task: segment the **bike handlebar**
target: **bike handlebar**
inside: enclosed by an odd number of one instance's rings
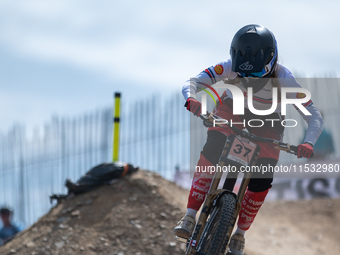
[[[200,117],[203,121],[203,122],[206,127],[211,127],[215,126],[225,128],[224,124],[225,125],[237,134],[252,141],[257,142],[265,142],[276,145],[273,148],[281,150],[291,154],[297,155],[298,149],[298,147],[290,144],[281,142],[273,139],[260,137],[248,132],[242,130],[236,127],[231,125],[229,121],[222,118],[212,113],[207,112],[207,114],[201,114]],[[223,123],[216,123],[216,121],[223,121]],[[312,157],[314,156],[314,152],[311,156]]]

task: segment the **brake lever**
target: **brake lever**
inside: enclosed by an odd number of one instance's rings
[[[203,124],[204,126],[210,128],[208,127],[213,127],[213,125],[212,121],[207,117],[211,115],[208,111],[207,114],[201,114],[199,117],[203,120]]]

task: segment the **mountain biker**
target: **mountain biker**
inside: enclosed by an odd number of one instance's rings
[[[221,96],[222,104],[218,103],[213,112],[221,118],[242,124],[251,119],[275,119],[280,121],[271,122],[265,121],[263,126],[258,128],[247,126],[248,131],[256,135],[282,141],[284,128],[280,123],[285,118],[281,114],[281,108],[279,103],[274,113],[266,116],[255,115],[248,110],[246,89],[251,86],[253,90],[253,105],[255,109],[266,110],[272,106],[272,88],[277,86],[279,95],[282,87],[290,87],[301,88],[290,71],[278,62],[278,52],[276,40],[271,31],[261,25],[247,25],[239,30],[235,35],[232,41],[230,50],[231,58],[221,62],[204,70],[195,77],[187,81],[183,87],[182,92],[186,101],[185,106],[198,117],[201,113],[201,104],[196,98],[197,89],[203,89],[220,81],[237,86],[243,91],[245,98],[245,107],[244,115],[233,115],[233,95],[228,89]],[[245,232],[249,229],[269,190],[272,186],[273,172],[268,172],[263,175],[254,173],[247,188],[239,215],[236,232],[231,237],[227,254],[242,255],[245,245]],[[206,173],[195,171],[188,201],[186,214],[174,229],[174,234],[189,239],[195,226],[195,220],[197,212],[201,206],[209,189],[214,173]],[[217,164],[227,137],[234,132],[218,127],[208,128],[207,139],[199,158],[196,169],[212,166]],[[311,100],[302,105],[312,114],[306,115],[296,108],[309,125],[306,132],[304,142],[298,146],[298,158],[304,157],[309,158],[313,152],[313,146],[317,140],[322,130],[323,120],[320,113]],[[279,150],[274,149],[268,143],[258,143],[261,149],[257,162],[257,166],[264,165],[276,166],[279,158]],[[288,98],[301,98],[306,95],[302,93],[287,93]],[[241,125],[241,129],[245,128]]]

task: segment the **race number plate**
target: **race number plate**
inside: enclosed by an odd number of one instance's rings
[[[236,138],[232,140],[232,145],[231,143],[229,153],[227,157],[227,158],[232,161],[236,162],[242,165],[248,166],[252,161],[253,156],[255,151],[257,147],[257,145],[247,140],[240,137],[234,137]]]

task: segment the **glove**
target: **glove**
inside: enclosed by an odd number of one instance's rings
[[[312,145],[308,143],[306,143],[298,145],[297,156],[299,158],[305,157],[306,158],[310,158],[313,152],[313,147]]]
[[[201,103],[197,100],[193,98],[188,98],[184,106],[185,107],[191,112],[198,117],[200,116],[201,112]]]

